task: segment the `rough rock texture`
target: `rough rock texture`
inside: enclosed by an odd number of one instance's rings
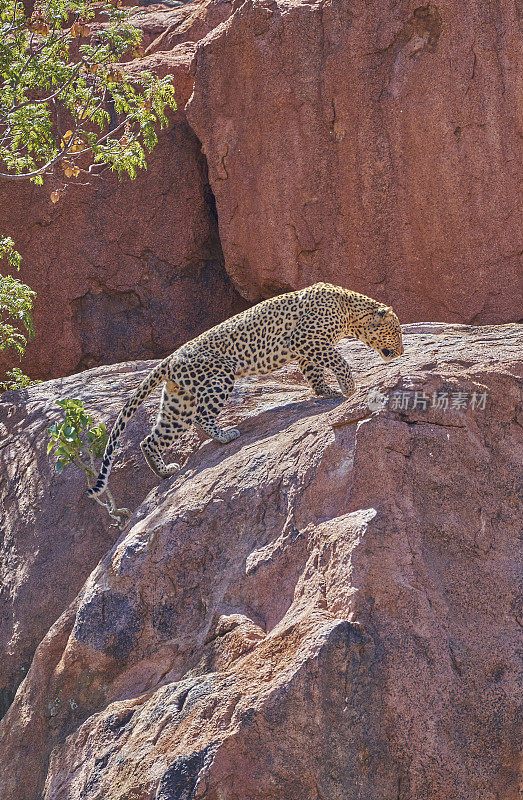
[[[143,44],[146,54],[162,51],[171,51],[179,45],[187,46],[191,43],[195,43],[201,39],[230,16],[233,9],[233,3],[229,0],[195,0],[169,10],[165,4],[159,3],[154,7],[141,12],[137,18],[136,25],[143,31]]]
[[[123,359],[158,357],[243,306],[226,273],[246,301],[327,279],[393,304],[402,321],[432,319],[477,323],[514,321],[523,317],[517,260],[521,250],[517,212],[515,93],[516,12],[513,5],[451,0],[421,5],[410,0],[309,2],[198,0],[192,3],[159,3],[140,9],[134,19],[144,33],[145,57],[128,66],[173,75],[180,105],[172,126],[150,157],[148,170],[134,182],[105,179],[91,190],[73,190],[55,207],[49,201],[52,181],[45,189],[0,183],[0,233],[13,235],[23,256],[22,278],[37,290],[36,325],[39,337],[28,347],[24,370],[36,377],[52,377]],[[194,89],[188,122],[183,108]],[[211,192],[201,142],[209,163]]]
[[[425,4],[408,0],[305,0],[301,2],[246,0],[228,20],[197,45],[194,93],[188,107],[188,119],[203,145],[218,211],[220,234],[228,272],[244,297],[252,301],[290,287],[299,288],[321,279],[347,286],[393,304],[403,322],[431,319],[472,323],[516,321],[523,316],[522,296],[513,288],[520,283],[521,218],[518,214],[518,148],[515,116],[518,27],[515,5],[451,0]]]
[[[23,364],[25,373],[37,378],[56,377],[97,365],[136,358],[161,358],[189,339],[246,306],[226,275],[217,228],[215,205],[199,143],[184,117],[183,107],[193,88],[189,68],[194,51],[188,45],[164,54],[153,54],[128,67],[131,72],[139,67],[174,76],[179,107],[148,161],[149,166],[133,182],[108,175],[89,188],[69,188],[60,203],[52,205],[48,195],[59,179],[49,179],[44,187],[0,181],[0,233],[12,236],[23,258],[20,277],[38,293],[35,314],[36,339],[28,346]],[[14,361],[4,356],[0,361],[0,370]]]
[[[43,456],[43,428],[51,414],[49,400],[57,394],[93,391],[93,409],[112,418],[118,393],[139,379],[144,365],[101,370],[6,397],[3,421],[11,435],[6,463],[12,466],[4,505],[10,520],[21,514],[20,545],[14,528],[6,557],[8,603],[17,608],[17,630],[36,630],[31,619],[76,559],[75,589],[87,579],[68,608],[65,588],[47,621],[64,611],[39,644],[28,673],[0,726],[0,797],[12,800],[304,800],[420,800],[516,800],[517,708],[521,695],[516,648],[521,614],[516,605],[517,483],[522,457],[521,332],[516,326],[476,328],[418,325],[405,336],[405,357],[386,365],[357,342],[341,346],[353,363],[359,389],[349,402],[313,399],[294,368],[239,382],[224,414],[224,424],[238,423],[243,436],[228,445],[187,443],[189,456],[180,473],[147,492],[154,481],[135,461],[144,416],[130,429],[114,477],[115,494],[138,508],[114,548],[75,478],[51,478]],[[31,513],[39,547],[50,549],[32,598],[17,601],[17,585],[23,585]],[[98,554],[109,549],[92,573],[91,541]],[[25,457],[25,471],[12,465]],[[44,542],[56,536],[60,547]]]
[[[95,419],[104,419],[111,425],[120,410],[123,397],[130,393],[156,362],[137,362],[126,365],[100,368],[64,381],[52,381],[37,386],[28,391],[8,392],[0,396],[0,472],[5,478],[0,485],[0,502],[2,509],[2,535],[0,575],[0,716],[4,713],[30,664],[36,647],[52,624],[75,597],[89,573],[118,537],[118,532],[110,526],[104,512],[87,499],[85,475],[70,466],[62,476],[55,472],[46,454],[46,428],[64,416],[55,401],[65,397],[79,397]],[[136,445],[148,432],[157,412],[158,398],[151,396],[131,421],[131,434],[122,444],[112,481],[120,505],[133,507],[136,502],[135,481],[146,494],[157,482]]]

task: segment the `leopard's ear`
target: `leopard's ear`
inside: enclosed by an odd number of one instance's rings
[[[392,307],[382,307],[377,310],[374,315],[374,321],[377,325],[378,324],[383,320],[387,313],[389,313],[392,311]]]

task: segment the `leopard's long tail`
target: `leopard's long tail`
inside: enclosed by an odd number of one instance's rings
[[[168,378],[168,369],[171,355],[150,372],[125,403],[116,420],[107,443],[98,477],[95,485],[88,490],[88,495],[92,497],[100,494],[106,489],[114,455],[116,444],[120,436],[125,429],[130,419],[147,396],[161,383]]]

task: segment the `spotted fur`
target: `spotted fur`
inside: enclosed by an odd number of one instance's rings
[[[96,485],[88,491],[90,495],[100,494],[106,487],[117,441],[136,409],[157,385],[164,384],[159,416],[151,432],[141,443],[141,449],[150,468],[163,479],[180,469],[177,463],[165,465],[161,452],[175,443],[182,433],[194,425],[219,442],[227,443],[241,435],[237,429],[222,430],[216,423],[216,418],[227,401],[236,378],[247,375],[268,373],[296,360],[304,376],[317,395],[349,397],[354,391],[354,383],[349,366],[334,346],[342,338],[355,337],[379,352],[386,361],[403,353],[400,323],[392,309],[366,296],[325,283],[318,283],[307,288],[268,299],[216,326],[185,344],[161,362],[144,380],[124,405],[111,432]],[[330,370],[336,376],[341,392],[333,391],[325,381],[324,369]]]

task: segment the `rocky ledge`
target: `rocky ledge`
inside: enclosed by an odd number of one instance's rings
[[[341,347],[353,364],[359,390],[350,401],[314,399],[294,368],[238,383],[223,420],[240,426],[241,438],[225,446],[192,437],[186,444],[187,459],[179,474],[157,486],[137,448],[155,399],[132,420],[113,475],[114,494],[136,511],[122,534],[109,528],[101,510],[87,500],[79,474],[55,474],[45,455],[45,428],[56,416],[55,398],[80,396],[91,413],[111,423],[125,396],[151,365],[142,363],[105,367],[2,397],[0,404],[3,526],[1,636],[5,715],[0,725],[0,795],[3,800],[299,800],[419,800],[514,800],[517,791],[518,611],[516,606],[517,482],[522,457],[522,330],[514,325],[479,328],[447,325],[407,326],[404,358],[386,365],[356,342]]]

